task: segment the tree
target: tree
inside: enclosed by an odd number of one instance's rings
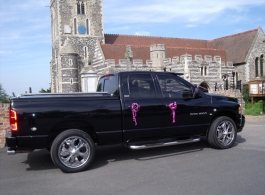
[[[0,101],[2,101],[4,103],[8,103],[9,101],[9,97],[6,93],[3,87],[2,86],[1,82],[0,85]]]
[[[243,87],[243,91],[242,92],[243,98],[245,102],[246,103],[251,101],[251,99],[249,95],[249,86],[248,85],[244,85]]]
[[[40,93],[51,93],[51,87],[46,90],[42,88],[41,89],[39,92]]]

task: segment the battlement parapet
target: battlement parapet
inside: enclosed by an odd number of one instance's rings
[[[150,52],[157,51],[166,51],[166,47],[165,44],[154,44],[150,46]]]

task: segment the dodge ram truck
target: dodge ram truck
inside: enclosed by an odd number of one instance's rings
[[[93,161],[95,154],[95,146],[122,144],[131,149],[135,150],[198,142],[201,138],[206,138],[211,146],[218,149],[226,149],[232,147],[237,137],[237,133],[242,131],[245,123],[245,117],[241,113],[241,109],[237,99],[235,98],[205,93],[196,86],[181,78],[181,74],[166,72],[132,71],[128,72],[110,73],[99,78],[96,93],[58,93],[36,94],[25,94],[10,100],[10,126],[7,130],[6,137],[7,152],[9,155],[21,152],[28,152],[37,149],[47,148],[55,165],[63,171],[72,173],[86,170]]]

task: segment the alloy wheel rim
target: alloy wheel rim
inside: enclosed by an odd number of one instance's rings
[[[222,121],[218,126],[216,132],[216,136],[218,143],[222,145],[222,146],[226,146],[230,145],[233,141],[235,136],[235,130],[233,124],[229,121]]]
[[[60,145],[58,151],[58,155],[60,160],[63,164],[69,168],[76,168],[80,167],[85,164],[88,160],[90,156],[90,147],[88,142],[84,139],[80,137],[76,136],[72,136],[65,139]]]

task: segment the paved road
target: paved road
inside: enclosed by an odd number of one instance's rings
[[[96,151],[96,158],[90,169],[84,172],[72,174],[67,174],[63,173],[57,168],[53,164],[48,152],[45,150],[40,150],[27,154],[19,154],[12,156],[6,155],[6,148],[0,149],[0,195],[31,194],[36,195],[40,194],[89,195],[125,195],[129,194],[140,195],[174,195],[178,194],[185,195],[203,195],[208,194],[212,195],[229,194],[233,195],[237,194],[244,195],[265,195],[265,118],[262,119],[249,119],[246,124],[244,131],[238,135],[236,143],[233,148],[226,150],[217,150],[210,148],[205,141],[197,143],[138,151],[133,151],[121,146],[102,147],[98,147]]]

